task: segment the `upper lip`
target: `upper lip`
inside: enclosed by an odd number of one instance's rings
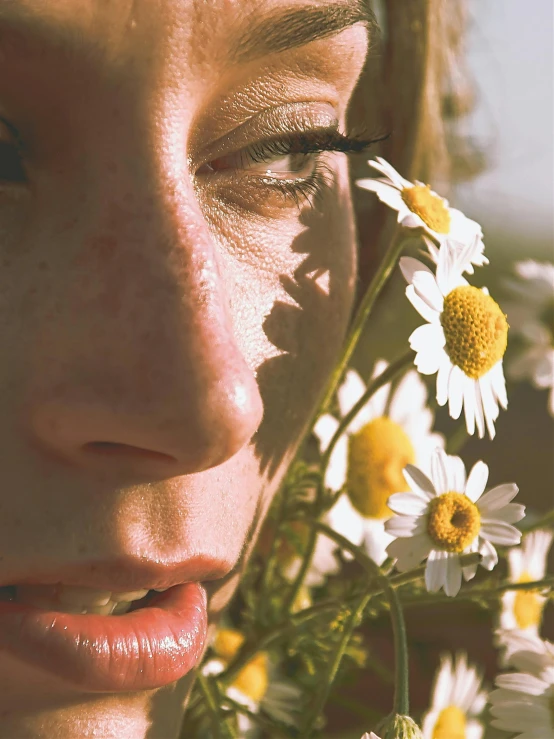
[[[107,560],[92,560],[58,567],[54,570],[44,571],[35,570],[32,575],[22,576],[14,575],[14,579],[1,578],[5,581],[1,585],[17,585],[62,584],[119,592],[139,590],[161,590],[189,582],[200,582],[219,579],[229,575],[235,564],[215,556],[198,554],[180,562],[159,562],[142,557],[124,556]]]

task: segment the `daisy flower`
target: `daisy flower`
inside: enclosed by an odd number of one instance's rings
[[[524,536],[520,547],[512,548],[508,553],[509,581],[516,583],[534,582],[542,579],[546,573],[547,556],[554,537],[554,532],[546,530],[537,530]],[[541,623],[543,611],[547,598],[537,591],[521,591],[508,591],[503,594],[500,618],[500,625],[502,629],[519,629],[538,636]]]
[[[461,267],[465,259],[464,252],[458,253],[450,248],[447,240],[440,248],[436,274],[418,260],[408,257],[400,259],[400,267],[407,282],[406,295],[414,307],[428,322],[415,330],[409,338],[410,346],[416,351],[415,364],[421,374],[437,374],[437,403],[442,406],[448,402],[450,416],[456,419],[460,416],[463,406],[468,434],[473,435],[476,426],[480,439],[485,435],[485,425],[491,438],[495,435],[494,423],[499,413],[499,407],[508,408],[502,360],[507,346],[508,323],[505,315],[486,290],[469,285],[462,276]]]
[[[427,390],[418,373],[412,370],[403,377],[392,393],[390,382],[377,391],[348,426],[332,452],[323,482],[331,490],[337,492],[346,486],[346,491],[326,515],[325,519],[329,526],[358,546],[363,544],[369,556],[380,566],[386,558],[386,548],[392,539],[384,530],[384,521],[392,515],[386,501],[392,493],[408,489],[402,474],[403,466],[413,462],[428,470],[432,452],[438,446],[445,446],[442,435],[432,432],[433,414],[427,406]],[[341,418],[348,413],[366,391],[366,386],[355,370],[349,370],[337,393]],[[323,414],[314,426],[314,433],[319,438],[321,452],[325,451],[339,424],[339,420],[328,414]],[[380,375],[388,365],[382,359],[376,363],[371,379]]]
[[[514,268],[517,277],[508,283],[512,300],[508,305],[511,327],[516,335],[522,336],[524,347],[520,355],[510,361],[508,366],[509,374],[514,380],[529,379],[537,389],[550,389],[548,405],[550,414],[554,416],[554,265],[550,263],[541,263],[530,260],[515,263]]]
[[[441,197],[420,181],[411,182],[402,177],[386,160],[377,156],[375,160],[368,161],[369,165],[383,176],[377,179],[359,179],[356,184],[364,189],[375,192],[378,198],[389,207],[398,212],[397,222],[403,227],[422,229],[439,244],[447,238],[461,245],[472,244],[472,248],[464,265],[464,271],[473,272],[472,263],[480,266],[489,262],[483,254],[484,247],[481,226],[476,222],[468,218],[460,211],[450,207],[447,200]],[[436,247],[427,245],[433,258]]]
[[[518,672],[499,675],[496,680],[497,689],[489,695],[490,711],[494,718],[491,724],[495,727],[508,732],[516,739],[554,739],[554,643],[537,639],[527,641],[527,648],[512,653],[510,660]]]
[[[373,732],[367,733],[367,732],[360,738],[363,739],[380,739],[380,737],[379,737]]]
[[[459,592],[463,575],[466,580],[473,579],[477,565],[461,568],[460,555],[478,551],[483,557],[481,564],[491,571],[498,561],[494,544],[507,545],[519,544],[521,532],[511,525],[524,517],[524,506],[510,502],[518,492],[516,484],[502,484],[483,495],[488,478],[488,466],[480,460],[473,466],[467,479],[464,465],[460,457],[450,456],[438,448],[432,457],[431,480],[416,466],[407,465],[404,474],[412,492],[395,494],[389,498],[388,505],[397,515],[386,522],[385,529],[396,538],[387,548],[388,555],[398,560],[396,566],[400,572],[410,570],[426,558],[425,582],[428,592],[436,592],[443,587],[447,596],[454,596]]]
[[[285,724],[291,725],[295,723],[293,712],[300,696],[300,691],[293,685],[273,679],[268,655],[264,652],[258,652],[238,673],[232,683],[224,690],[227,696],[253,713],[257,713],[261,709],[270,716]],[[202,670],[203,675],[217,675],[223,672],[238,652],[244,641],[243,634],[233,629],[222,628],[217,631],[212,646],[215,656],[203,665]],[[256,733],[255,728],[248,716],[238,713],[237,718],[239,732],[241,737],[253,737]]]
[[[481,739],[484,731],[483,724],[476,718],[482,713],[487,701],[486,693],[481,690],[482,676],[475,667],[468,665],[465,654],[457,653],[455,663],[449,654],[442,655],[440,667],[435,678],[431,708],[424,716],[422,726],[424,739]]]

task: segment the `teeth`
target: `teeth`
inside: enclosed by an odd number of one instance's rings
[[[111,591],[107,591],[95,590],[87,587],[67,586],[62,584],[58,588],[58,598],[60,603],[66,605],[82,605],[83,609],[89,606],[106,606],[110,600],[112,595]]]
[[[56,585],[23,585],[15,587],[15,599],[13,595],[13,587],[11,598],[4,597],[0,588],[0,600],[11,600],[47,610],[54,610],[74,614],[89,614],[106,615],[126,613],[130,608],[132,603],[143,598],[148,594],[149,590],[125,591],[103,591],[85,587],[64,585],[60,583]]]
[[[144,598],[148,594],[149,590],[138,590],[136,591],[130,591],[120,592],[114,591],[111,595],[112,600],[119,602],[130,602]]]

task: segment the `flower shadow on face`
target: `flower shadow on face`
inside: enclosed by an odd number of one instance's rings
[[[347,243],[336,243],[341,237],[329,231],[329,220],[317,211],[311,211],[300,219],[306,229],[292,242],[292,251],[307,256],[294,272],[293,277],[281,275],[279,279],[281,286],[295,304],[277,300],[263,323],[263,329],[271,344],[283,353],[264,362],[258,370],[257,379],[264,405],[263,421],[253,440],[260,463],[260,472],[271,479],[288,453],[294,451],[295,444],[305,425],[309,420],[337,356],[346,326],[351,302],[351,285],[350,281],[351,259],[348,250],[352,247]]]

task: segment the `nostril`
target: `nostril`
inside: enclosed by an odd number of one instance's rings
[[[122,457],[123,458],[136,458],[148,459],[163,462],[175,463],[177,460],[173,457],[163,453],[126,444],[104,441],[96,441],[92,442],[88,442],[83,445],[83,449],[96,455]]]

